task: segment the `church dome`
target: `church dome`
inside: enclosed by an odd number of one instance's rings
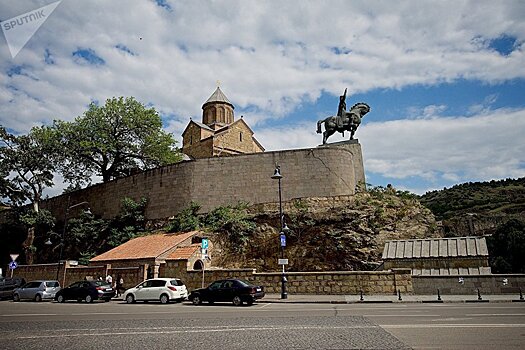
[[[202,107],[203,111],[202,119],[202,123],[208,126],[216,125],[221,126],[230,124],[234,122],[234,106],[228,99],[219,87],[218,87],[203,105]]]

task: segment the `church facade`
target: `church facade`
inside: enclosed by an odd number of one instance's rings
[[[234,107],[218,86],[215,91],[203,105],[202,122],[191,120],[185,129],[182,134],[183,139],[182,152],[193,159],[230,156],[234,155],[256,153],[264,152],[264,147],[254,138],[254,133],[242,117],[236,121],[234,117]]]

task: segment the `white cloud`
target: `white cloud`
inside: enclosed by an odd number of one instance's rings
[[[461,79],[470,79],[488,83],[525,78],[525,8],[522,1],[463,1],[455,0],[434,2],[412,1],[248,1],[169,1],[171,12],[152,1],[63,1],[13,61],[6,45],[0,45],[0,124],[19,132],[26,132],[31,126],[48,123],[55,119],[70,120],[81,114],[92,100],[102,101],[113,96],[133,96],[145,103],[150,103],[166,117],[167,129],[179,137],[191,116],[200,120],[202,104],[212,92],[217,80],[235,105],[237,118],[246,111],[245,118],[255,130],[256,136],[267,149],[314,147],[322,141],[308,118],[322,116],[309,116],[293,121],[285,119],[303,103],[315,101],[324,91],[338,96],[344,87],[349,87],[349,95],[378,88],[400,89],[411,84],[429,85]],[[412,111],[407,120],[363,124],[357,134],[364,147],[367,170],[395,178],[416,176],[430,180],[523,176],[523,145],[518,143],[525,129],[523,111],[491,111],[492,98],[470,109],[471,117],[443,117],[449,110],[448,106],[436,104]],[[43,0],[9,2],[0,5],[3,20],[50,3]],[[510,55],[504,56],[489,48],[486,43],[504,34],[515,37],[518,44]],[[72,53],[80,49],[90,49],[106,63],[96,66],[76,63]],[[291,129],[269,126],[274,119],[295,127]],[[26,75],[8,74],[14,67],[22,67]],[[54,64],[45,64],[46,52],[53,57]],[[127,47],[132,55],[116,47]]]

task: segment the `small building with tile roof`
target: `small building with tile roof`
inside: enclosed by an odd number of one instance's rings
[[[234,115],[234,106],[228,99],[218,86],[214,92],[203,105],[202,123],[191,119],[189,123],[182,134],[183,138],[182,152],[191,158],[195,159],[228,156],[240,154],[264,152],[264,147],[254,138],[254,133],[242,117],[236,121]]]
[[[137,237],[93,258],[89,260],[90,265],[98,265],[107,264],[114,268],[147,265],[147,278],[158,277],[159,267],[170,257],[184,257],[188,256],[188,251],[194,248],[194,241],[201,233],[198,231],[183,233],[165,233],[155,234]]]
[[[491,274],[491,271],[488,260],[489,256],[485,237],[473,237],[436,238],[399,240],[387,241],[382,254],[383,268],[387,270],[394,268],[410,268],[412,271],[412,275],[430,276],[467,275],[484,275]]]

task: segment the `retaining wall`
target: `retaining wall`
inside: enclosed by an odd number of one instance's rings
[[[167,218],[177,213],[193,201],[201,205],[202,211],[206,212],[218,206],[232,204],[242,201],[252,204],[278,202],[278,186],[276,180],[271,179],[276,165],[280,166],[283,177],[281,181],[283,202],[298,198],[350,196],[355,194],[356,185],[364,181],[364,171],[360,144],[354,140],[335,147],[327,146],[317,148],[268,152],[227,157],[217,157],[183,162],[154,169],[49,199],[42,202],[41,207],[49,210],[58,218],[63,218],[69,195],[73,204],[86,201],[94,214],[107,218],[115,217],[119,212],[122,199],[128,197],[137,200],[144,196],[149,199],[146,211],[146,218],[150,220]],[[85,208],[79,207],[71,211],[70,215],[74,216],[77,211]]]
[[[482,294],[515,294],[519,293],[520,288],[525,292],[525,274],[495,274],[491,275],[444,276],[412,276],[413,289],[415,294],[428,295],[437,294],[437,288],[442,295],[450,294],[465,295],[471,294],[476,296],[478,288]],[[461,277],[464,283],[459,283]],[[508,281],[504,286],[504,279]]]

